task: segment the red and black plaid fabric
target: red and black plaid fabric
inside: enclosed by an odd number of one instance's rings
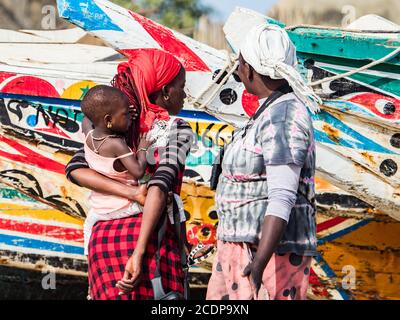
[[[154,273],[156,264],[155,258],[155,254],[157,250],[157,232],[152,233],[155,234],[150,241],[145,255],[143,259],[143,265],[142,276],[140,284],[131,294],[118,296],[119,289],[115,287],[118,280],[122,279],[128,258],[132,255],[138,239],[142,217],[141,215],[115,220],[98,222],[93,228],[91,238],[89,244],[89,259],[88,274],[91,298],[95,300],[146,300],[154,298],[153,292],[150,280],[154,277]],[[174,228],[169,222],[160,253],[161,258],[160,265],[161,276],[165,292],[174,291],[183,293],[184,290],[183,285],[184,278],[178,244],[174,232]]]

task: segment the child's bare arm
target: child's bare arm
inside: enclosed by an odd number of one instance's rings
[[[94,129],[93,126],[92,122],[85,116],[82,121],[82,130],[85,136],[93,129]]]
[[[146,156],[146,152],[138,152],[137,155],[134,153],[128,156],[120,158],[119,160],[126,169],[135,179],[139,179],[143,177],[147,164]],[[116,139],[114,147],[116,152],[115,156],[119,156],[130,153],[131,151],[123,139]]]

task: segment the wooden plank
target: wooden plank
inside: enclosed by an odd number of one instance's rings
[[[46,43],[47,41],[39,36],[17,31],[6,29],[0,29],[0,43]]]
[[[37,36],[47,41],[47,43],[76,43],[86,35],[86,32],[79,28],[70,28],[72,29],[54,30],[20,30],[21,33],[29,34]]]
[[[112,49],[107,47],[78,44],[37,44],[33,45],[28,43],[21,44],[10,43],[0,44],[0,61],[10,64],[10,61],[17,63],[23,62],[53,64],[58,64],[61,62],[67,64],[85,64],[103,60],[116,55],[116,52]]]
[[[0,43],[28,43],[32,44],[57,43],[71,44],[76,43],[82,38],[86,35],[86,32],[79,28],[71,28],[73,29],[57,30],[21,30],[17,31],[5,29],[0,29]]]

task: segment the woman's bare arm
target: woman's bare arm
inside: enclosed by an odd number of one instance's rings
[[[143,256],[146,250],[147,245],[154,230],[165,208],[168,195],[157,186],[153,186],[148,189],[148,193],[143,211],[142,223],[136,248],[134,252],[142,256]]]
[[[188,156],[193,139],[193,132],[190,126],[185,121],[180,121],[171,130],[168,144],[164,152],[160,154],[160,164],[148,185],[148,192],[145,205],[143,211],[143,215],[140,233],[135,251],[138,254],[143,255],[151,235],[161,216],[165,209],[168,193],[173,190],[173,186],[178,178],[178,172],[184,170],[187,154]]]
[[[137,195],[137,188],[131,188],[119,182],[102,175],[99,173],[89,168],[80,168],[74,170],[70,172],[71,177],[81,186],[100,193],[108,194],[125,198],[130,200],[135,201],[135,195]]]

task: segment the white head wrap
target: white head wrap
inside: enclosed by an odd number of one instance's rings
[[[285,30],[278,26],[266,23],[253,27],[249,33],[243,43],[240,51],[245,61],[251,65],[257,73],[270,77],[272,79],[285,79],[293,89],[295,95],[309,108],[312,113],[319,112],[319,105],[322,101],[305,82],[295,67],[297,63],[296,49]]]

